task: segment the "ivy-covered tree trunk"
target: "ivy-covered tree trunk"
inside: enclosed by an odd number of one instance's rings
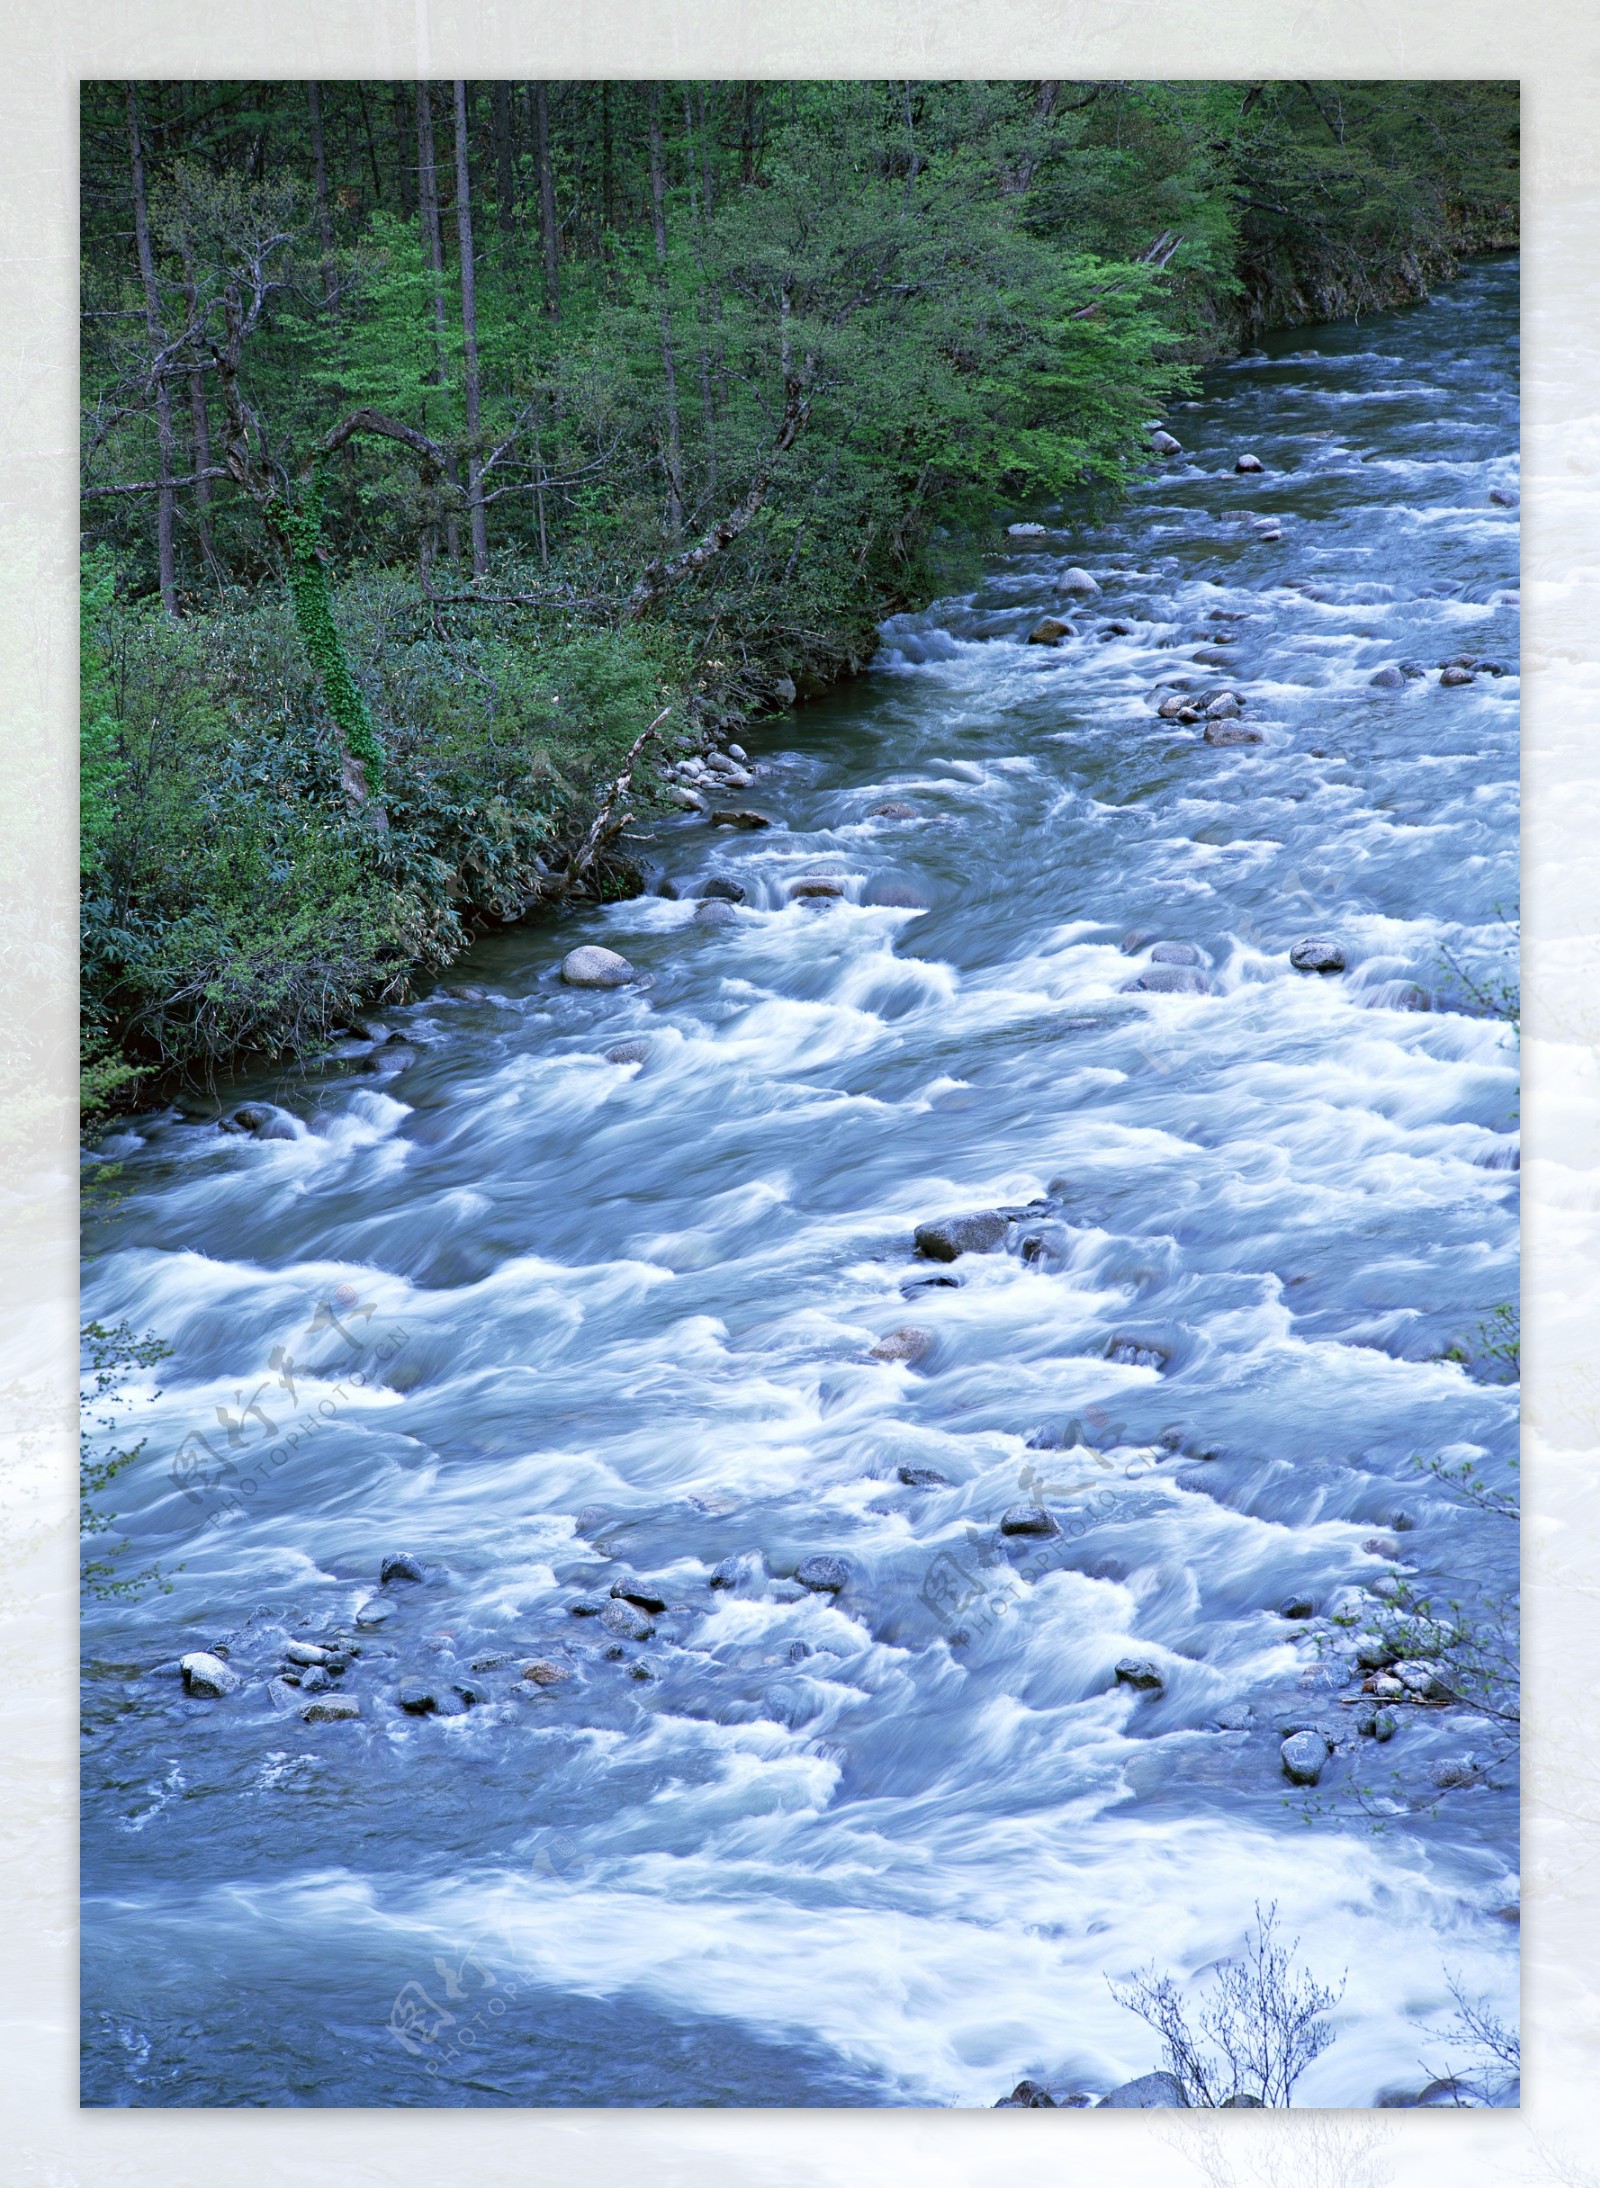
[[[376,826],[386,830],[389,821],[380,801],[383,783],[383,753],[365,699],[352,674],[334,619],[321,536],[321,500],[317,481],[309,481],[299,511],[278,500],[266,510],[268,523],[283,545],[296,626],[333,721],[339,746],[343,787],[354,805],[368,809]]]

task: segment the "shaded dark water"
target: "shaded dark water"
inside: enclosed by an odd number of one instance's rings
[[[1007,543],[977,593],[891,624],[872,675],[761,735],[761,835],[666,823],[654,849],[682,893],[485,941],[448,990],[388,1016],[403,1043],[268,1087],[295,1136],[246,1142],[167,1115],[115,1142],[121,1197],[89,1222],[84,1311],[157,1329],[176,1345],[119,1499],[135,1559],[161,1558],[173,1591],[86,1614],[84,2100],[97,2104],[990,2104],[1023,2072],[1092,2092],[1154,2065],[1153,2042],[1105,1986],[1153,1958],[1186,1974],[1238,1948],[1257,1902],[1276,1899],[1311,1966],[1350,1985],[1302,2102],[1359,2106],[1408,2081],[1453,1972],[1515,2015],[1516,1801],[1502,1777],[1439,1793],[1431,1771],[1485,1743],[1467,1718],[1413,1710],[1383,1750],[1352,1734],[1336,1596],[1398,1570],[1512,1585],[1512,1529],[1459,1508],[1413,1462],[1470,1456],[1499,1480],[1515,1450],[1515,1395],[1438,1356],[1516,1292],[1516,1046],[1461,987],[1503,958],[1517,891],[1517,517],[1487,495],[1516,482],[1516,265],[1493,260],[1419,309],[1281,339],[1171,420],[1185,444],[1111,524]],[[357,1641],[358,1722],[307,1724],[280,1673],[285,1638]],[[999,1251],[940,1267],[913,1255],[912,1227],[934,1215],[1044,1202]],[[1260,744],[1218,748],[1154,715],[1153,686],[1236,684]],[[633,1572],[669,1605],[637,1643],[566,1608]],[[1286,1725],[1342,1730],[1311,1825],[1278,1760]],[[599,995],[560,986],[560,953],[590,939],[623,950],[653,984]],[[1059,650],[1022,643],[1069,564],[1101,582]],[[220,1640],[246,1683],[224,1701],[185,1698],[173,1660]],[[1127,991],[1159,941],[1189,945],[1202,992]],[[715,872],[746,889],[732,925],[706,926],[687,899]],[[1342,944],[1342,976],[1295,973],[1289,947],[1317,934]],[[1042,1541],[997,1532],[1003,1511],[1042,1500],[1062,1531]],[[792,1581],[811,1553],[849,1561],[837,1599]],[[1444,689],[1436,666],[1462,652],[1512,671]],[[401,1681],[433,1682],[457,1715],[408,1715]],[[403,1549],[430,1578],[378,1587],[381,1558]],[[1113,1681],[1129,1654],[1160,1668],[1159,1693]],[[1390,691],[1369,678],[1405,658],[1429,672]],[[841,897],[791,901],[789,883],[823,876]],[[744,1578],[713,1593],[711,1567],[743,1552]],[[543,1688],[518,1676],[537,1657],[570,1674]]]

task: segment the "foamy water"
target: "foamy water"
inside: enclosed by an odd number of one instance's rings
[[[84,1312],[157,1330],[175,1345],[116,1500],[136,1561],[161,1560],[172,1592],[89,1609],[84,1851],[86,2101],[140,2104],[992,2104],[1023,2073],[1093,2094],[1157,2064],[1154,2040],[1106,1987],[1153,1960],[1187,1977],[1240,1947],[1257,1904],[1275,1900],[1308,1965],[1349,1986],[1299,2102],[1358,2106],[1413,2085],[1453,1975],[1515,2017],[1516,1802],[1504,1778],[1438,1793],[1430,1769],[1485,1743],[1461,1714],[1412,1711],[1386,1748],[1349,1736],[1309,1803],[1281,1773],[1283,1724],[1340,1719],[1339,1628],[1278,1611],[1395,1573],[1514,1585],[1514,1530],[1455,1503],[1413,1464],[1445,1452],[1508,1480],[1517,1394],[1439,1357],[1516,1291],[1516,1045],[1462,990],[1504,958],[1517,892],[1517,516],[1486,497],[1516,479],[1516,268],[1495,260],[1418,310],[1282,339],[1169,420],[1186,446],[1113,522],[1007,543],[976,592],[890,624],[869,677],[750,738],[765,833],[663,823],[650,852],[677,890],[484,941],[442,991],[384,1017],[403,1043],[239,1092],[279,1104],[293,1136],[256,1143],[166,1113],[116,1136],[117,1198],[90,1218]],[[310,1725],[269,1688],[286,1636],[359,1638],[359,1723]],[[1152,687],[1172,676],[1237,687],[1262,744],[1220,749],[1154,715]],[[989,1207],[1020,1210],[1007,1250],[936,1265],[912,1251],[917,1222]],[[648,1641],[617,1640],[566,1607],[632,1572],[668,1601]],[[560,986],[559,957],[581,940],[622,950],[651,984],[597,995]],[[186,1700],[170,1667],[183,1650],[222,1640],[247,1683],[225,1702]],[[1101,582],[1058,650],[1023,642],[1073,563]],[[1204,993],[1128,992],[1160,941],[1191,944]],[[413,1717],[394,1698],[411,1676],[475,1691],[460,1715]],[[692,897],[717,873],[746,889],[731,925],[697,923]],[[1289,947],[1314,934],[1344,946],[1342,976],[1295,973]],[[792,1583],[812,1553],[849,1561],[836,1599]],[[1437,663],[1464,651],[1511,672],[1442,689]],[[1002,1538],[1001,1513],[1041,1501],[1062,1532]],[[390,1551],[424,1560],[425,1583],[377,1585]],[[1126,1655],[1160,1668],[1159,1693],[1114,1683]],[[1428,675],[1378,690],[1374,670],[1410,658]],[[789,883],[822,875],[844,895],[792,902]],[[537,1656],[572,1673],[542,1689],[517,1676]],[[745,1552],[739,1584],[712,1591],[712,1567]]]

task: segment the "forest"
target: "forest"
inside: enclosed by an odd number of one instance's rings
[[[640,888],[626,828],[668,802],[663,763],[864,668],[882,617],[962,583],[1011,517],[1108,504],[1150,459],[1149,433],[1202,369],[1281,325],[1352,316],[1424,295],[1470,255],[1517,242],[1517,87],[1496,82],[165,83],[82,88],[82,665],[83,1109],[90,1125],[250,1061],[310,1054],[355,1012],[452,963],[484,926]]]

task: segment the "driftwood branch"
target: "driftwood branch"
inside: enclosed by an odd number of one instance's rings
[[[583,841],[552,889],[548,885],[540,891],[541,897],[567,895],[588,877],[603,850],[620,834],[631,815],[618,809],[630,789],[633,772],[647,746],[654,740],[673,709],[669,703],[635,741],[625,758],[623,768],[608,790]]]

